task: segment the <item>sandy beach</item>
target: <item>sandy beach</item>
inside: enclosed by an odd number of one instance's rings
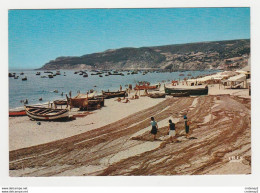
[[[158,99],[154,99],[147,97],[141,97],[128,103],[117,102],[113,99],[105,100],[105,107],[94,111],[89,115],[65,122],[47,122],[41,121],[40,125],[36,124],[40,121],[32,121],[27,117],[9,117],[10,176],[73,176],[96,175],[164,175],[207,174],[251,174],[251,99],[247,89],[226,89],[217,85],[209,85],[209,95],[192,97],[169,97]],[[169,118],[176,124],[177,136],[177,143],[168,142],[167,128]],[[154,142],[150,133],[150,116],[155,117],[159,127],[158,139]],[[185,112],[191,122],[192,133],[188,139],[184,136],[184,123],[183,116]]]

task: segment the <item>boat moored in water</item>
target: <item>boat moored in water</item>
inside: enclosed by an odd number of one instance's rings
[[[164,93],[152,93],[148,95],[150,98],[165,98],[166,94]]]
[[[23,116],[26,116],[27,115],[25,110],[21,110],[19,111],[9,111],[9,117]]]

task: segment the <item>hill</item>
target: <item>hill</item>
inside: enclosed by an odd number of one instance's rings
[[[46,70],[69,69],[144,69],[150,69],[157,68],[165,70],[192,70],[215,69],[226,69],[241,68],[247,65],[247,61],[250,54],[250,39],[244,39],[242,40],[235,40],[193,43],[170,45],[150,47],[110,49],[103,52],[83,55],[78,57],[59,57],[46,63],[41,69]]]

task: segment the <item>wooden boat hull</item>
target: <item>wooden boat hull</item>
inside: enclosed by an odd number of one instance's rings
[[[111,92],[105,92],[103,91],[102,93],[105,97],[106,99],[118,97],[125,97],[126,96],[126,92],[125,91]]]
[[[54,109],[42,107],[32,106],[25,106],[25,110],[27,115],[32,118],[36,120],[56,120],[65,119],[69,117],[69,111],[66,109]]]
[[[188,92],[184,92],[182,93],[172,93],[171,96],[176,97],[189,97],[190,96]]]
[[[70,105],[73,109],[73,107],[80,108],[85,108],[88,104],[88,99],[86,98],[71,98],[70,101]]]
[[[165,87],[165,93],[168,94],[183,93],[188,93],[188,95],[208,95],[208,90],[207,86],[206,88],[196,88],[192,89],[178,88],[169,88]]]
[[[68,101],[66,100],[55,100],[53,103],[56,105],[68,105]]]
[[[25,110],[20,110],[22,111],[9,111],[9,117],[23,116],[26,116],[27,115]]]

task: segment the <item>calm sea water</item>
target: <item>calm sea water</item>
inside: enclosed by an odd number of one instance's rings
[[[152,84],[164,81],[170,81],[176,79],[182,79],[186,77],[190,73],[193,77],[200,75],[211,74],[217,72],[212,70],[208,71],[191,71],[181,72],[184,76],[179,76],[180,72],[155,73],[149,73],[145,75],[140,73],[133,75],[128,75],[124,72],[125,76],[106,76],[100,77],[96,75],[90,75],[92,72],[88,72],[89,77],[85,78],[78,74],[74,74],[75,71],[61,70],[61,75],[56,76],[52,79],[48,78],[41,78],[42,75],[48,76],[44,71],[40,71],[41,75],[37,76],[35,70],[29,70],[23,71],[19,70],[11,71],[10,69],[9,73],[16,73],[20,77],[17,79],[9,78],[9,108],[12,109],[23,106],[23,104],[19,101],[27,99],[30,105],[35,104],[45,103],[58,99],[66,99],[65,95],[72,91],[72,96],[76,96],[78,91],[85,94],[88,90],[93,89],[99,93],[103,90],[118,91],[121,84],[124,90],[125,85],[131,84],[134,86],[139,81],[148,81]],[[27,81],[22,81],[21,78],[27,76]],[[24,71],[24,76],[19,74]],[[58,93],[53,92],[54,90],[58,90]],[[39,97],[43,99],[42,101],[39,101]],[[60,96],[63,91],[64,95]],[[66,76],[63,75],[65,71]]]

